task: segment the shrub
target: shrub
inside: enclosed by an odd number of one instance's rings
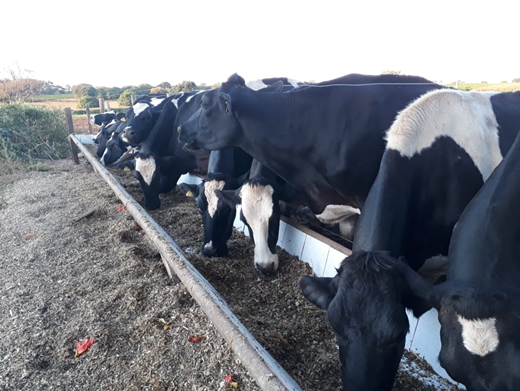
[[[81,83],[81,84],[73,86],[72,88],[72,92],[78,97],[85,96],[90,96],[95,97],[97,94],[97,90],[92,85],[85,83]]]
[[[0,104],[0,163],[4,171],[12,172],[22,164],[35,164],[41,159],[57,159],[64,158],[70,155],[69,144],[67,138],[68,132],[64,112],[61,110],[22,104]]]
[[[78,100],[77,108],[84,108],[86,107],[86,103],[88,103],[90,108],[98,108],[99,106],[99,99],[97,98],[85,96],[81,96]]]
[[[120,96],[118,100],[118,104],[121,106],[131,106],[131,96],[133,92],[132,90],[128,89],[124,91],[123,91]]]

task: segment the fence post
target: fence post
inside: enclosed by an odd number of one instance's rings
[[[131,105],[133,106],[136,99],[136,95],[135,94],[131,94]]]
[[[103,98],[99,98],[99,106],[100,112],[101,114],[105,112],[104,105],[104,100]]]
[[[89,133],[90,134],[92,134],[92,128],[90,112],[89,103],[86,103],[85,106],[86,110],[87,118]]]
[[[107,111],[111,111],[110,104],[108,100],[107,99],[106,104]]]
[[[69,135],[74,134],[74,130],[73,123],[71,108],[67,107],[66,109],[65,107],[65,114],[66,120],[68,127]],[[71,150],[72,156],[72,158],[75,164],[79,164],[78,152],[78,148],[77,147],[71,138],[69,136],[69,142]]]

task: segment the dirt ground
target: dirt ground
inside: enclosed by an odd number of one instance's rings
[[[53,163],[48,172],[34,172],[4,189],[0,195],[0,390],[216,390],[224,388],[224,376],[230,373],[238,382],[240,390],[258,390],[257,386],[180,282],[169,279],[157,252],[147,241],[126,210],[118,211],[121,204],[108,187],[83,159],[78,167],[67,160]],[[305,390],[341,390],[340,367],[334,336],[322,312],[306,302],[298,288],[299,276],[311,273],[308,266],[283,251],[280,252],[280,271],[276,277],[263,277],[253,269],[251,242],[241,233],[235,232],[230,241],[230,257],[209,259],[200,255],[202,233],[200,217],[192,200],[174,191],[161,197],[163,207],[151,214],[187,253],[188,258],[224,297],[234,312],[259,341]],[[416,372],[400,371],[393,390],[453,390],[458,389],[444,382],[430,381],[431,372],[425,363],[407,352],[403,366],[416,368]],[[132,195],[140,202],[139,186],[129,173],[114,172]],[[97,338],[86,353],[74,359],[74,343],[86,338]],[[200,335],[207,336],[199,344],[190,343],[187,338]]]

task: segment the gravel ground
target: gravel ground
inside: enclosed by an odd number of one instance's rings
[[[118,211],[120,203],[109,188],[84,160],[78,167],[67,160],[53,163],[48,172],[33,172],[4,189],[0,194],[0,345],[0,390],[216,390],[224,388],[223,379],[226,374],[232,374],[242,390],[259,390],[257,386],[180,282],[168,278],[158,252],[150,245],[126,210]],[[249,239],[235,231],[230,241],[230,257],[208,259],[199,254],[202,235],[200,218],[193,200],[175,192],[161,196],[163,207],[151,214],[186,252],[187,257],[217,289],[244,324],[305,390],[341,390],[340,367],[334,336],[322,312],[309,304],[299,292],[298,283],[300,276],[311,273],[308,266],[283,251],[280,252],[280,271],[276,277],[263,277],[252,266],[252,247]],[[427,364],[407,352],[403,365],[414,370],[399,371],[394,390],[453,390],[457,388],[435,378]],[[130,173],[113,171],[130,193],[140,200],[140,190]],[[88,337],[97,339],[86,353],[74,359],[74,343]],[[199,344],[190,343],[187,338],[199,335],[207,336]]]
[[[135,227],[127,210],[117,211],[120,204],[109,188],[86,163],[76,166],[68,160],[52,163],[48,172],[32,172],[4,188],[0,194],[0,350],[0,390],[217,390],[223,388],[224,375],[231,374],[243,390],[259,390],[257,386],[180,282],[169,279],[158,253]],[[85,338],[96,338],[95,342],[85,354],[75,358],[75,343]],[[188,337],[206,335],[200,344],[189,343]],[[90,211],[94,211],[90,217],[79,218]]]

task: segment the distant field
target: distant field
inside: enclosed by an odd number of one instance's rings
[[[73,110],[82,112],[82,115],[84,115],[84,108],[77,108],[77,100],[72,93],[70,94],[63,94],[41,95],[37,95],[31,98],[27,103],[42,106],[53,108],[62,108],[69,107]],[[109,103],[111,109],[116,109],[125,108],[120,106],[117,100],[110,100]],[[91,111],[93,113],[98,113],[100,109],[92,108]]]
[[[478,84],[474,84],[458,83],[458,89],[467,90],[488,91],[507,92],[511,92],[520,91],[520,83],[508,83],[490,84],[482,83]],[[455,87],[455,82],[447,85],[449,87]]]

